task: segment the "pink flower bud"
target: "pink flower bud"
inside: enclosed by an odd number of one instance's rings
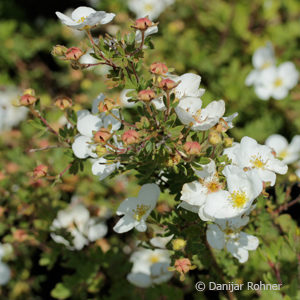
[[[68,60],[79,60],[79,59],[84,53],[80,48],[76,47],[72,47],[68,49],[67,50],[65,54],[65,58]]]
[[[38,165],[34,170],[33,173],[35,178],[40,178],[46,176],[48,171],[48,166],[41,164],[42,165]]]
[[[38,99],[34,96],[29,94],[24,94],[20,99],[19,104],[20,102],[20,105],[24,106],[28,106],[34,104],[37,100]]]
[[[109,130],[105,128],[102,128],[94,134],[94,141],[97,143],[105,143],[110,139],[112,135],[110,131]]]
[[[125,134],[122,135],[122,139],[125,144],[129,145],[134,144],[139,142],[139,133],[137,131],[133,130],[129,130],[123,133]]]
[[[188,155],[199,155],[201,152],[201,145],[197,142],[186,142],[183,147],[183,148]]]
[[[158,75],[163,75],[167,73],[168,71],[168,67],[163,63],[158,62],[156,63],[151,64],[150,69],[151,73]]]
[[[149,101],[150,101],[156,97],[154,96],[156,96],[154,91],[150,89],[145,89],[147,90],[143,90],[138,93],[138,96],[139,100],[148,102]]]
[[[176,82],[172,80],[167,78],[167,79],[162,80],[159,84],[159,87],[163,89],[164,90],[170,90],[174,88],[179,84],[177,83]]]
[[[179,273],[186,273],[190,270],[192,265],[190,260],[187,258],[180,258],[175,261],[175,265],[174,265],[176,269]]]
[[[150,20],[148,20],[150,19],[146,17],[144,18],[140,18],[136,20],[134,25],[133,27],[138,30],[144,31],[148,29],[150,27],[154,25],[152,21]]]

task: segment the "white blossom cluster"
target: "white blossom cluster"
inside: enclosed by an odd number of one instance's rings
[[[18,103],[18,101],[17,101],[20,95],[20,91],[15,87],[0,87],[0,132],[6,130],[8,130],[19,124],[20,122],[26,118],[27,114],[27,109],[24,107],[17,107],[13,105]]]
[[[88,209],[82,204],[77,202],[75,197],[72,202],[66,209],[59,211],[51,226],[51,236],[53,240],[57,243],[65,245],[69,250],[80,250],[91,242],[93,242],[104,237],[107,233],[108,228],[104,221],[108,216],[106,213],[102,216],[92,217]]]
[[[2,258],[8,254],[10,251],[11,253],[11,246],[8,244],[1,244],[0,242],[0,286],[3,285],[4,285],[10,280],[11,276],[11,272],[9,267],[6,263],[2,262]]]
[[[253,85],[255,90],[256,95],[262,100],[268,100],[273,97],[276,100],[280,100],[286,98],[290,90],[296,86],[299,78],[299,73],[296,69],[295,65],[291,62],[285,62],[276,67],[276,61],[272,44],[268,43],[265,47],[261,47],[256,50],[252,58],[252,62],[254,69],[249,74],[246,79],[245,84],[249,86]]]
[[[208,225],[207,234],[207,239],[210,245],[216,249],[226,249],[242,263],[248,261],[248,250],[255,250],[258,245],[258,239],[241,231],[241,228],[245,226],[249,220],[248,215],[254,207],[253,202],[262,193],[264,184],[274,185],[276,180],[276,173],[281,174],[285,174],[288,168],[284,162],[276,158],[271,148],[267,146],[258,144],[255,140],[249,137],[243,137],[240,143],[234,143],[232,147],[225,149],[224,152],[231,161],[231,165],[226,165],[221,175],[217,171],[213,159],[208,165],[202,165],[203,169],[202,171],[195,170],[195,174],[199,179],[193,182],[184,184],[181,193],[181,198],[182,202],[180,206],[198,214],[203,221],[214,222]],[[226,185],[220,181],[220,175],[225,176],[226,181]]]

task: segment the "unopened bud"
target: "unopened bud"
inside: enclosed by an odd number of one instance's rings
[[[122,139],[125,144],[129,145],[134,144],[139,142],[139,133],[137,131],[133,130],[129,130],[123,133],[125,134],[122,135]]]
[[[101,145],[97,145],[96,149],[96,153],[98,157],[101,157],[105,155],[106,153],[107,155],[107,150],[105,146]]]
[[[33,96],[35,96],[35,90],[30,88],[26,89],[25,89],[23,93],[23,95],[27,94]]]
[[[189,155],[199,155],[201,152],[201,145],[197,142],[193,141],[195,142],[186,142],[183,147],[184,151]]]
[[[77,60],[75,61],[79,60],[79,59],[84,53],[80,48],[76,47],[72,47],[68,49],[67,50],[65,54],[65,58],[68,60]]]
[[[67,97],[58,97],[55,101],[54,105],[61,109],[62,110],[63,110],[72,106],[72,102],[71,98]]]
[[[24,106],[28,106],[34,104],[37,100],[38,99],[34,96],[29,94],[24,94],[20,99],[20,105]]]
[[[188,273],[191,269],[192,270],[196,268],[196,266],[192,265],[190,260],[187,258],[181,258],[176,260],[174,266],[176,271],[180,273],[181,274],[180,279],[182,282],[185,278],[184,274]]]
[[[163,80],[159,82],[159,87],[163,89],[164,90],[170,90],[174,88],[179,84],[174,81],[168,78],[167,79],[163,79]]]
[[[233,139],[228,137],[227,136],[224,140],[224,147],[227,148],[231,147],[233,143]]]
[[[208,140],[211,145],[217,145],[221,143],[222,142],[222,138],[220,134],[216,131],[210,131],[208,136]]]
[[[180,238],[176,239],[172,241],[173,250],[177,251],[180,250],[184,249],[184,248],[186,245],[186,241]]]
[[[163,75],[167,73],[168,71],[168,67],[163,63],[158,62],[156,63],[151,64],[150,69],[151,73],[158,75]]]
[[[169,167],[173,167],[177,165],[181,160],[181,157],[176,151],[175,155],[171,155],[167,162],[167,166]]]
[[[102,128],[94,134],[94,141],[97,143],[105,143],[110,139],[112,135],[110,131],[109,130],[105,128]]]
[[[64,56],[66,53],[68,49],[64,46],[60,45],[55,45],[57,46],[54,46],[51,52],[52,55],[55,56]]]
[[[111,111],[115,106],[116,105],[114,101],[111,99],[104,99],[104,101],[101,101],[98,106],[98,109],[100,113],[105,112]]]
[[[140,18],[136,20],[134,25],[133,27],[138,30],[143,31],[145,31],[150,27],[154,26],[154,24],[151,20],[150,21],[148,17],[144,17],[146,18]]]
[[[229,128],[229,126],[227,122],[222,118],[218,121],[220,122],[215,126],[216,131],[220,132],[221,133],[226,132]]]
[[[150,89],[145,89],[147,90],[143,90],[138,93],[138,96],[139,100],[147,102],[150,101],[156,97],[154,96],[156,96],[154,91]]]
[[[38,166],[34,169],[33,173],[35,178],[40,178],[46,176],[48,171],[48,166],[42,164]]]

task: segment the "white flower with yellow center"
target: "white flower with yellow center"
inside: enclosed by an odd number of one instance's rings
[[[161,13],[165,10],[167,6],[173,4],[174,0],[128,0],[128,7],[132,12],[136,14],[136,18],[140,18],[148,16],[150,20],[154,20],[158,18]]]
[[[211,247],[218,250],[225,249],[238,259],[240,263],[245,263],[248,259],[249,256],[248,251],[253,251],[258,247],[259,241],[257,237],[253,236],[241,231],[239,227],[245,226],[248,221],[248,217],[244,217],[242,218],[238,217],[233,219],[223,220],[214,224],[209,224],[206,233],[207,240]]]
[[[280,174],[284,174],[287,172],[288,168],[284,162],[280,160],[275,158],[274,154],[272,153],[272,149],[267,146],[258,144],[255,140],[249,137],[243,137],[240,143],[236,143],[231,147],[224,150],[224,154],[225,154],[232,160],[232,164],[236,165],[245,170],[255,170],[258,178],[263,182],[269,182],[272,187],[275,183],[276,179],[276,173]]]
[[[105,236],[107,232],[107,227],[105,223],[95,218],[91,218],[88,209],[84,205],[80,204],[73,203],[65,209],[59,211],[56,218],[53,222],[51,226],[51,236],[53,240],[57,243],[63,244],[70,250],[80,250],[91,242],[101,238]],[[62,229],[71,235],[72,240],[70,241],[61,235],[55,232]]]
[[[115,14],[111,13],[107,13],[104,11],[97,11],[92,8],[83,6],[76,8],[72,13],[71,18],[66,15],[60,12],[56,12],[57,17],[60,19],[63,24],[73,29],[82,30],[89,29],[95,27],[99,24],[106,24],[110,22],[114,19],[115,15]]]
[[[180,200],[184,201],[178,206],[193,212],[199,213],[200,208],[205,205],[208,195],[216,192],[222,189],[223,185],[219,181],[219,179],[216,170],[215,162],[212,160],[208,165],[202,165],[203,170],[199,171],[195,170],[195,174],[199,177],[199,179],[189,183],[184,184],[182,188]]]
[[[296,86],[298,81],[299,76],[299,72],[296,70],[295,65],[291,62],[285,62],[277,67],[273,66],[262,71],[261,72],[259,78],[259,83],[257,83],[255,87],[255,91],[258,97],[262,100],[267,100],[272,97],[276,100],[280,100],[285,98],[288,94],[289,90],[290,90]]]
[[[295,135],[290,144],[288,144],[288,142],[285,137],[282,136],[278,134],[273,134],[266,140],[265,144],[269,147],[276,152],[276,157],[280,158],[285,164],[289,164],[293,163],[299,159],[300,157],[300,135]]]
[[[229,165],[224,168],[223,173],[225,175],[227,184],[227,190],[221,190],[207,195],[206,201],[204,205],[200,207],[199,214],[200,218],[205,221],[208,220],[212,220],[232,218],[242,215],[251,207],[253,202],[259,195],[262,191],[263,187],[262,183],[255,170],[245,171],[237,166]]]
[[[134,285],[142,288],[146,288],[151,286],[155,284],[160,284],[169,280],[172,276],[173,272],[168,271],[171,261],[169,251],[164,249],[157,249],[153,250],[142,248],[140,248],[131,255],[130,260],[133,264],[131,272],[127,276],[127,280]],[[165,244],[170,240],[170,236],[166,238],[161,238],[160,242],[154,241],[155,238],[149,242],[154,246],[158,244],[160,248],[165,248]]]
[[[275,60],[274,51],[273,47],[271,43],[267,43],[266,47],[261,47],[257,49],[253,55],[252,59],[252,63],[255,69],[250,72],[246,79],[245,83],[247,86],[254,85],[259,82],[259,77],[262,70],[266,69],[275,65]]]
[[[124,215],[113,228],[115,232],[120,233],[127,232],[134,228],[141,232],[145,232],[147,228],[146,220],[151,212],[155,207],[160,194],[160,190],[157,184],[146,184],[142,186],[142,187],[137,197],[128,198],[122,202],[117,211],[117,215]]]

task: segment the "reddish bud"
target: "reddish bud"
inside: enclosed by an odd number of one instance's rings
[[[133,27],[138,30],[144,31],[148,29],[148,28],[153,26],[155,24],[147,17],[143,18],[140,18],[136,20],[134,25]]]
[[[201,145],[197,142],[186,142],[183,147],[183,148],[188,155],[199,155],[201,152]]]
[[[13,233],[13,237],[14,241],[19,242],[25,242],[23,241],[27,240],[28,236],[27,232],[25,230],[21,229],[16,229]]]
[[[94,141],[97,143],[104,143],[110,139],[112,134],[111,133],[108,129],[104,128],[102,128],[94,134]]]
[[[167,73],[168,71],[168,67],[163,63],[158,62],[156,63],[151,64],[150,69],[151,73],[158,75],[163,75]]]
[[[76,47],[72,47],[68,49],[67,50],[65,54],[65,58],[68,60],[79,60],[79,59],[84,53],[80,48]]]
[[[167,78],[167,79],[162,80],[159,84],[159,87],[163,89],[164,90],[170,90],[174,88],[179,84],[177,83],[176,82],[172,80]]]
[[[72,100],[68,97],[60,97],[56,99],[54,105],[56,106],[62,110],[63,110],[72,106]]]
[[[48,171],[48,166],[42,164],[40,165],[35,168],[33,174],[34,172],[34,177],[36,178],[40,178],[46,176]]]
[[[133,130],[129,130],[123,133],[125,134],[122,135],[122,139],[125,144],[129,145],[134,144],[139,142],[139,133],[137,131]]]
[[[147,90],[143,90],[138,93],[138,96],[139,100],[144,101],[150,101],[156,97],[156,96],[154,91],[150,89],[145,89]]]
[[[37,100],[38,99],[34,96],[29,94],[24,94],[20,99],[20,105],[24,106],[28,106],[34,104]]]
[[[182,282],[185,278],[184,274],[185,274],[191,270],[195,269],[197,267],[193,265],[192,265],[190,260],[187,258],[180,258],[175,261],[174,268],[172,267],[168,269],[173,270],[175,270],[174,269],[181,274],[180,279]]]

